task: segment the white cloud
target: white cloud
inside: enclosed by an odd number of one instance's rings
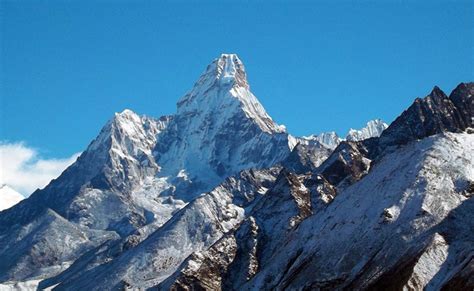
[[[24,143],[8,143],[0,142],[0,184],[6,184],[27,197],[38,188],[43,188],[53,179],[58,177],[65,169],[77,159],[79,152],[68,158],[62,159],[45,159],[40,156],[38,151],[25,145]]]
[[[25,198],[24,196],[9,187],[10,186],[4,185],[0,185],[0,211],[11,207],[19,202]]]

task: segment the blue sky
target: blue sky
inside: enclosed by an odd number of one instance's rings
[[[176,4],[147,1],[1,1],[1,109],[0,140],[4,142],[22,142],[38,151],[40,157],[65,158],[84,149],[114,112],[129,108],[138,113],[157,117],[175,112],[176,102],[193,84],[210,61],[222,53],[237,53],[245,64],[252,90],[273,118],[296,136],[332,130],[344,135],[350,127],[362,127],[368,119],[381,118],[390,122],[417,97],[425,96],[435,84],[449,93],[460,81],[474,81],[474,10],[472,1],[419,1],[359,1],[355,4],[345,1],[287,4],[283,2],[208,2],[204,4],[180,2]]]

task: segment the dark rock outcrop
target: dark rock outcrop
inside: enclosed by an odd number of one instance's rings
[[[473,111],[472,106],[473,99],[474,83],[461,83],[452,93],[449,98],[440,88],[435,87],[429,95],[424,98],[417,98],[412,105],[399,116],[382,134],[379,139],[379,145],[382,149],[388,146],[405,144],[411,141],[423,138],[443,132],[460,132],[472,126]]]
[[[343,188],[354,183],[363,177],[368,171],[370,167],[370,160],[368,159],[369,153],[368,149],[360,142],[342,142],[334,151],[331,155],[317,170],[323,176],[333,185],[338,185],[338,187]]]

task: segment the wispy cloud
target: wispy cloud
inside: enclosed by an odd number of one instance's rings
[[[0,184],[6,184],[27,197],[36,189],[45,187],[51,180],[59,176],[62,172],[66,168],[76,160],[80,153],[77,153],[68,158],[62,159],[48,159],[42,158],[36,149],[29,147],[23,143],[10,143],[0,142]]]

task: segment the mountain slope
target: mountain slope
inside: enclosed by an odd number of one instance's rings
[[[58,290],[81,290],[85,289],[102,290],[110,286],[121,288],[128,286],[139,288],[151,287],[172,274],[185,258],[192,253],[207,248],[245,218],[245,212],[250,211],[254,205],[273,183],[279,170],[277,169],[257,171],[252,170],[242,172],[238,176],[230,178],[210,192],[198,197],[177,213],[164,225],[135,247],[129,249],[116,258],[84,273],[70,281],[64,282],[57,286]],[[95,278],[91,282],[89,278]]]
[[[194,255],[181,271],[174,276],[172,281],[160,286],[160,290],[167,290],[168,286],[178,289],[198,287],[201,282],[226,286],[226,290],[245,289],[274,290],[311,288],[334,289],[348,288],[357,290],[371,288],[379,290],[399,284],[413,287],[417,290],[425,286],[431,286],[435,291],[451,278],[457,278],[455,274],[473,254],[473,237],[468,223],[472,218],[471,190],[468,185],[473,182],[474,138],[471,134],[449,134],[429,137],[420,142],[413,142],[383,157],[375,167],[363,178],[320,206],[313,208],[313,213],[302,220],[297,228],[291,229],[293,213],[275,211],[284,205],[275,201],[270,208],[272,216],[262,219],[254,219],[254,232],[248,232],[246,223],[233,231],[202,256]],[[247,258],[252,257],[255,267],[247,278],[238,280],[235,274],[247,274],[250,262]],[[412,264],[414,270],[405,275],[396,272],[397,268],[406,268],[407,264]],[[222,262],[218,270],[208,267],[214,262]],[[248,241],[255,241],[256,250],[246,247]],[[259,217],[263,212],[255,211],[249,215]],[[281,193],[287,190],[276,188],[272,190]],[[271,231],[266,230],[267,224],[271,224]],[[300,204],[295,200],[293,208]]]
[[[377,279],[383,274],[391,271],[391,267],[411,258],[422,251],[435,233],[440,232],[445,236],[456,235],[468,235],[468,233],[445,233],[436,227],[448,218],[449,213],[462,205],[466,198],[456,184],[474,180],[472,173],[472,157],[474,141],[471,135],[463,134],[451,135],[425,139],[422,143],[412,144],[383,158],[375,168],[364,178],[338,195],[331,205],[322,214],[309,218],[292,237],[299,237],[299,240],[290,240],[272,259],[253,280],[248,283],[253,288],[294,288],[298,286],[325,287],[337,288],[350,285],[365,288],[377,283]],[[452,241],[453,264],[462,248],[456,248],[457,244],[463,245],[463,241]],[[399,162],[393,163],[395,156]]]
[[[0,244],[0,281],[7,281],[11,278],[21,281],[25,280],[40,279],[44,276],[48,276],[53,275],[66,268],[79,257],[80,254],[94,246],[109,240],[118,238],[116,233],[107,231],[91,230],[68,221],[59,215],[51,209],[47,209],[43,214],[37,217],[34,221],[22,227],[18,226],[14,227],[7,237],[1,237]]]
[[[471,111],[462,108],[472,107],[474,83],[462,83],[448,96],[436,86],[429,95],[423,98],[417,98],[409,108],[405,111],[381,133],[380,137],[375,137],[355,142],[345,141],[341,142],[328,159],[323,162],[318,170],[324,170],[328,179],[337,184],[342,182],[341,186],[344,187],[360,179],[370,169],[371,165],[377,163],[378,157],[387,152],[410,142],[425,138],[435,134],[446,132],[458,132],[469,131],[472,123]],[[453,99],[460,100],[454,105]],[[471,119],[471,123],[463,122]]]

